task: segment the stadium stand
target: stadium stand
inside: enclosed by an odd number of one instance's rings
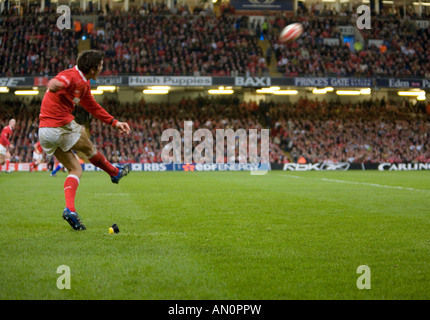
[[[104,153],[110,162],[138,162],[142,163],[161,162],[161,133],[168,128],[183,130],[184,121],[193,121],[194,129],[206,128],[212,131],[214,137],[216,128],[249,129],[270,128],[270,162],[275,163],[297,162],[302,155],[308,162],[362,162],[369,163],[430,162],[430,121],[430,115],[426,110],[425,104],[409,104],[406,99],[400,104],[389,101],[377,101],[371,100],[357,103],[321,102],[310,99],[301,99],[295,103],[252,102],[246,103],[233,98],[207,98],[202,97],[195,99],[185,98],[177,103],[148,103],[142,100],[132,103],[123,103],[105,98],[102,104],[109,112],[115,112],[119,119],[128,121],[132,129],[132,134],[128,136],[119,135],[113,128],[105,126],[97,120],[91,120],[89,128],[92,140]],[[12,116],[18,121],[11,142],[17,146],[13,152],[12,162],[30,162],[32,153],[32,145],[37,139],[37,117],[41,101],[37,99],[26,101],[15,100],[4,102],[1,122],[2,128]]]
[[[164,8],[153,7],[148,14],[143,15],[136,10],[132,10],[126,14],[113,13],[99,16],[96,25],[102,25],[103,29],[94,26],[93,22],[81,23],[78,16],[73,21],[74,29],[60,32],[57,28],[48,29],[48,25],[55,25],[57,15],[53,12],[30,13],[20,16],[12,14],[2,17],[1,26],[2,31],[0,57],[1,70],[0,74],[8,76],[19,75],[52,75],[74,64],[73,58],[77,53],[81,36],[87,36],[91,44],[91,48],[103,50],[106,54],[106,61],[103,75],[130,74],[215,75],[221,76],[247,73],[254,75],[268,73],[261,49],[257,44],[258,40],[254,33],[249,31],[246,17],[235,17],[226,13],[219,17],[202,11],[192,14],[180,8],[177,15]]]
[[[308,16],[299,18],[305,29],[304,35],[296,41],[288,45],[280,44],[277,40],[280,28],[296,21],[295,18],[278,17],[274,22],[270,30],[271,47],[276,59],[277,72],[285,76],[310,75],[357,76],[407,76],[428,77],[430,73],[430,64],[427,58],[430,52],[429,46],[430,28],[423,29],[419,28],[409,20],[399,20],[394,17],[382,17],[378,19],[373,19],[371,32],[362,31],[360,35],[364,39],[365,46],[359,50],[352,50],[347,42],[343,42],[343,35],[341,31],[341,26],[352,25],[351,19],[339,15],[331,16],[316,17]]]
[[[323,6],[299,7],[295,18],[278,14],[260,24],[246,16],[236,16],[232,7],[222,7],[218,16],[210,10],[190,9],[185,5],[170,9],[163,5],[148,5],[123,12],[117,10],[97,11],[92,7],[84,11],[73,8],[74,28],[61,31],[47,27],[54,24],[57,17],[53,8],[38,13],[38,8],[26,9],[21,16],[16,11],[2,12],[0,23],[0,76],[51,76],[74,65],[82,36],[86,36],[90,48],[102,50],[106,53],[103,76],[130,74],[134,75],[251,76],[277,75],[290,77],[299,75],[314,76],[352,76],[430,77],[430,27],[420,29],[410,21],[417,17],[415,12],[404,12],[401,17],[382,12],[372,22],[372,32],[362,32],[356,35],[363,38],[364,47],[352,50],[344,40],[345,34],[342,28],[353,25],[354,16],[348,11],[335,12]],[[233,99],[200,97],[196,99],[185,98],[178,103],[121,102],[106,98],[101,105],[132,126],[133,134],[129,137],[120,137],[113,129],[93,120],[88,128],[95,142],[112,162],[161,162],[160,134],[167,128],[181,129],[184,120],[193,120],[196,128],[260,128],[271,128],[270,161],[276,163],[296,162],[303,158],[309,162],[327,161],[368,162],[430,162],[429,136],[429,114],[424,103],[411,104],[406,100],[399,101],[371,100],[364,102],[344,103],[301,99],[295,103],[245,102]],[[2,100],[1,127],[12,117],[18,120],[12,139],[15,147],[12,162],[31,162],[32,145],[37,139],[37,118],[41,103],[39,98],[30,100]],[[280,29],[294,21],[301,21],[306,31],[296,42],[285,45],[279,43],[277,39]],[[425,13],[420,19],[429,18]]]
[[[52,75],[72,65],[82,36],[86,36],[91,48],[105,51],[107,59],[104,68],[104,75],[130,74],[173,75],[204,75],[221,76],[278,74],[287,76],[306,75],[371,76],[411,76],[426,77],[430,76],[429,48],[430,28],[420,29],[407,17],[403,19],[381,13],[378,19],[372,19],[372,32],[363,31],[357,37],[363,38],[364,48],[354,51],[344,40],[345,34],[341,28],[354,26],[354,14],[327,10],[315,14],[315,8],[305,15],[303,9],[299,9],[296,17],[290,17],[280,14],[259,24],[247,16],[234,16],[229,9],[216,16],[211,10],[196,10],[192,12],[186,7],[170,9],[161,5],[142,9],[132,8],[128,13],[115,11],[105,14],[94,10],[73,15],[74,29],[68,30],[49,29],[48,25],[55,25],[56,14],[53,8],[42,13],[25,11],[20,17],[14,12],[1,16],[0,75]],[[280,44],[277,40],[280,28],[299,20],[305,28],[305,34],[297,41],[287,45]],[[269,42],[269,49],[263,51],[262,38]],[[91,14],[92,19],[84,17]],[[272,52],[275,58],[272,62]]]
[[[77,52],[77,42],[71,36],[72,31],[61,32],[56,28],[52,29],[51,26],[56,24],[57,15],[51,14],[29,13],[21,16],[15,15],[2,15],[0,22],[0,74],[5,76],[22,75],[51,75],[61,71],[74,65]]]

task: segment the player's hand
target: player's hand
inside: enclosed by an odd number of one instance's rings
[[[14,149],[14,145],[13,144],[9,144],[9,148],[10,150]]]
[[[118,122],[115,124],[115,128],[121,132],[122,133],[124,133],[129,134],[131,130],[127,122]]]

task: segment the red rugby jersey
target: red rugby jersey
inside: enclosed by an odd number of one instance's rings
[[[5,127],[4,127],[1,133],[0,140],[0,144],[4,146],[4,147],[8,147],[10,144],[9,140],[12,135],[12,130],[10,126],[9,125]]]
[[[90,81],[86,79],[83,73],[76,67],[68,69],[59,73],[55,78],[63,83],[64,87],[55,93],[47,91],[42,101],[41,110],[39,117],[40,120],[39,127],[61,127],[71,122],[75,118],[72,114],[76,103],[82,105],[87,111],[98,119],[105,123],[114,125],[118,121],[97,103],[91,93]]]

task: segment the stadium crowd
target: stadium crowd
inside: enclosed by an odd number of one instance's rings
[[[296,104],[279,104],[271,106],[269,113],[270,119],[276,119],[271,128],[271,136],[274,143],[280,146],[282,150],[289,151],[293,162],[297,162],[301,156],[308,162],[354,162],[377,163],[388,162],[392,163],[407,162],[430,162],[430,151],[428,147],[429,138],[428,134],[430,110],[423,104],[412,105],[405,100],[401,104],[390,101],[370,101],[355,103],[347,103],[320,101],[301,99]]]
[[[103,75],[115,75],[120,73],[133,74],[214,75],[262,74],[267,73],[267,67],[257,38],[254,33],[247,28],[247,17],[236,17],[226,13],[216,17],[212,12],[200,11],[191,13],[187,7],[179,7],[174,14],[163,7],[153,7],[142,14],[141,10],[134,9],[126,14],[115,11],[105,15],[100,13],[96,24],[101,27],[97,29],[93,23],[81,23],[78,18],[73,21],[73,28],[61,30],[55,28],[58,15],[53,10],[42,12],[27,12],[21,16],[16,14],[0,16],[0,74],[8,76],[25,75],[41,76],[52,75],[75,64],[74,57],[77,53],[77,45],[82,36],[88,37],[92,49],[99,49],[105,51],[106,57]]]
[[[430,77],[430,27],[421,30],[410,20],[418,18],[413,13],[404,12],[401,17],[383,13],[372,20],[372,29],[359,32],[364,40],[379,40],[380,45],[366,45],[356,50],[343,43],[341,26],[354,25],[356,17],[350,12],[332,12],[323,6],[299,7],[296,17],[287,17],[281,14],[261,22],[248,17],[232,15],[234,8],[223,7],[219,16],[208,10],[180,6],[170,9],[163,5],[148,4],[141,8],[132,8],[127,13],[109,9],[98,11],[90,5],[86,12],[73,11],[73,27],[69,30],[54,29],[58,16],[54,8],[39,12],[38,8],[26,9],[21,16],[14,11],[0,14],[0,76],[32,75],[37,76],[53,75],[76,64],[78,41],[83,36],[87,37],[93,49],[103,50],[106,56],[102,76],[124,74],[218,76],[267,75],[273,58],[278,72],[286,76],[308,75],[361,76]],[[215,128],[250,129],[270,128],[270,161],[279,163],[296,162],[300,159],[310,162],[333,161],[366,162],[429,162],[429,113],[421,104],[411,105],[405,101],[400,105],[391,101],[371,101],[359,103],[319,102],[303,98],[296,103],[246,103],[233,99],[200,97],[195,99],[184,99],[178,103],[148,103],[143,100],[133,103],[124,103],[107,99],[102,104],[109,112],[130,123],[134,133],[129,137],[120,136],[112,129],[94,120],[86,122],[93,140],[112,162],[161,162],[161,133],[168,128],[182,129],[185,120],[194,121],[194,129],[207,128],[215,135]],[[17,147],[12,150],[13,162],[31,162],[33,143],[37,141],[37,119],[40,108],[40,99],[2,101],[0,123],[3,128],[11,117],[18,121],[11,142]],[[303,24],[305,32],[297,41],[285,45],[278,42],[279,31],[288,24],[297,21]],[[89,14],[98,16],[96,24],[79,22],[79,16]],[[269,41],[268,51],[264,52],[258,41],[262,38]],[[325,39],[339,39],[339,45],[327,45]]]
[[[105,70],[102,75],[135,74],[155,74],[228,76],[248,73],[261,75],[267,72],[267,68],[262,51],[257,42],[257,37],[246,29],[240,27],[247,24],[245,17],[238,19],[233,16],[223,15],[216,17],[212,15],[179,15],[169,16],[128,14],[130,15],[108,16],[104,17],[104,30],[89,36],[92,43],[92,48],[102,50],[106,53]]]
[[[31,75],[38,76],[52,75],[63,70],[74,66],[77,52],[77,43],[72,36],[73,30],[61,30],[51,27],[56,25],[57,18],[56,14],[47,14],[29,13],[21,16],[13,15],[0,16],[0,74],[7,76]]]
[[[53,8],[40,12],[27,10],[21,15],[3,13],[0,17],[0,74],[8,76],[17,75],[32,75],[36,76],[53,75],[59,71],[74,65],[78,42],[85,35],[91,43],[91,48],[103,50],[106,54],[106,58],[103,75],[132,74],[237,76],[242,75],[267,75],[270,71],[275,70],[286,76],[307,75],[372,76],[430,76],[429,50],[430,28],[420,30],[411,19],[417,18],[413,14],[404,15],[402,19],[394,15],[379,15],[377,19],[372,19],[371,30],[361,30],[361,37],[366,41],[363,48],[356,50],[343,41],[341,26],[355,26],[354,12],[335,12],[321,8],[300,8],[295,18],[279,14],[273,18],[260,22],[245,16],[232,15],[233,8],[224,8],[219,16],[208,9],[195,8],[192,12],[186,5],[170,9],[162,5],[148,5],[140,8],[132,8],[127,13],[114,10],[97,11],[92,8],[78,14],[90,14],[98,16],[97,22],[80,22],[80,15],[73,14],[73,28],[61,30],[54,28],[58,16]],[[297,21],[303,24],[305,32],[296,42],[284,44],[278,42],[279,31],[288,24]],[[270,42],[267,51],[263,52],[259,41],[262,37]],[[326,39],[338,39],[338,45],[328,45]],[[369,44],[368,40],[382,40],[382,45]],[[275,67],[270,67],[271,60],[275,62]]]
[[[353,25],[351,18],[336,15],[322,17],[304,16],[297,18],[287,18],[279,15],[273,22],[268,37],[271,43],[266,55],[266,59],[275,54],[277,71],[286,76],[295,76],[300,75],[363,76],[430,77],[430,63],[428,57],[430,53],[430,26],[425,29],[421,29],[412,21],[407,19],[401,20],[389,16],[371,20],[371,30],[364,29],[360,31],[365,44],[362,48],[354,48],[347,42],[343,42],[341,26]],[[301,22],[304,28],[304,34],[297,40],[291,43],[283,44],[278,41],[279,30],[289,24],[297,21]],[[337,43],[329,42],[333,39],[337,39]]]
[[[200,128],[208,128],[216,138],[216,129],[257,129],[270,128],[270,162],[277,163],[297,162],[301,159],[307,162],[364,162],[369,163],[392,162],[430,162],[430,108],[422,104],[411,105],[406,100],[401,104],[390,101],[370,101],[355,103],[330,102],[305,99],[301,99],[295,103],[251,102],[243,102],[233,98],[208,98],[200,97],[195,99],[185,98],[177,103],[148,103],[143,100],[132,103],[123,103],[105,98],[102,104],[108,111],[130,124],[132,131],[130,136],[119,135],[114,129],[94,119],[87,119],[87,124],[92,140],[111,162],[162,162],[161,153],[162,149],[168,142],[161,142],[161,133],[168,128],[178,129],[183,135],[184,121],[193,121],[193,132]],[[41,102],[38,98],[27,101],[18,100],[2,102],[2,116],[0,123],[3,128],[13,116],[17,121],[11,142],[16,146],[12,151],[12,162],[31,162],[32,146],[37,140],[38,124],[37,119]],[[79,118],[80,110],[76,114],[78,122],[83,123]]]

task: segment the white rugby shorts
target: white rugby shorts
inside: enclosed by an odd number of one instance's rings
[[[0,145],[0,155],[6,155],[7,151],[6,147],[1,144]]]
[[[58,147],[65,152],[69,151],[76,143],[79,139],[81,135],[81,126],[73,120],[68,124],[64,126],[60,127],[45,127],[39,128],[39,140],[42,147],[45,153],[50,156],[54,154],[54,153]]]
[[[44,156],[40,153],[33,152],[33,159],[37,161],[42,161],[43,157]]]

